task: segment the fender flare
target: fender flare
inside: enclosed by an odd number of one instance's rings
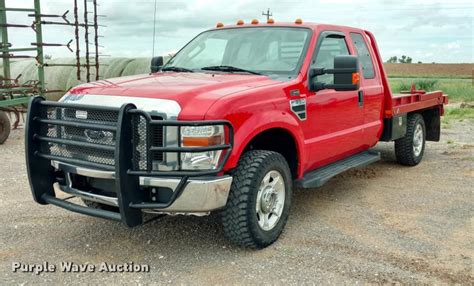
[[[303,162],[302,158],[306,158],[306,154],[304,146],[304,135],[297,119],[288,113],[275,110],[259,113],[249,118],[241,125],[234,125],[235,130],[234,139],[234,147],[230,156],[224,168],[226,172],[236,167],[243,152],[254,137],[270,129],[282,129],[291,135],[295,143],[298,156],[298,177],[302,175]],[[267,121],[270,117],[273,121]]]

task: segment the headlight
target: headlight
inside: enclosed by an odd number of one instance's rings
[[[220,125],[214,125],[212,126],[200,126],[192,127],[190,126],[181,128],[181,147],[207,147],[225,144],[224,126]],[[181,166],[183,170],[212,170],[217,168],[222,153],[222,149],[217,151],[197,152],[181,153]]]

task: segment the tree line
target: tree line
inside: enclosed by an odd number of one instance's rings
[[[414,61],[413,60],[412,58],[408,56],[402,55],[399,59],[397,56],[393,56],[388,59],[387,62],[388,63],[405,63],[410,64]],[[420,61],[419,63],[421,63]]]

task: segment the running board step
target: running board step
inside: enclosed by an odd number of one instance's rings
[[[319,187],[323,185],[329,180],[333,177],[350,169],[365,166],[380,160],[380,153],[370,150],[369,151],[365,151],[352,156],[333,163],[315,170],[308,173],[301,179],[296,182],[297,186],[301,188],[314,188]]]

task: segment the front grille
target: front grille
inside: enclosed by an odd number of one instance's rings
[[[95,108],[82,108],[47,106],[42,106],[40,114],[41,119],[51,120],[55,122],[41,124],[38,134],[40,138],[45,138],[45,140],[40,140],[39,151],[43,154],[66,159],[63,161],[78,162],[89,162],[101,166],[105,169],[113,170],[115,163],[116,130],[118,119],[118,110],[102,110]],[[141,116],[133,116],[133,134],[134,152],[133,161],[134,167],[138,170],[146,170],[147,154],[148,147],[147,138],[147,128],[146,119]],[[153,146],[163,146],[163,126],[150,126],[150,144]],[[163,152],[155,152],[151,155],[153,161],[163,161]],[[92,128],[86,128],[81,126],[77,126],[73,123],[81,123],[90,124]],[[57,139],[64,140],[57,143]]]
[[[132,134],[133,145],[136,146],[133,156],[133,166],[134,170],[138,170],[142,171],[147,170],[147,156],[151,156],[152,162],[157,163],[162,162],[164,157],[163,152],[150,152],[149,149],[151,146],[156,147],[163,147],[164,137],[163,126],[159,125],[150,125],[149,128],[150,138],[147,142],[147,122],[144,116],[137,115],[133,117],[133,136]],[[153,120],[162,120],[162,118],[153,116]]]
[[[87,110],[71,108],[64,108],[62,109],[64,120],[75,120],[79,119],[82,122],[86,122],[95,123],[100,122],[105,125],[116,125],[118,118],[118,111],[91,110]],[[87,118],[81,118],[81,111],[87,111]]]
[[[42,153],[65,158],[78,160],[111,166],[115,166],[114,151],[95,150],[91,148],[78,146],[67,146],[59,144],[50,143],[46,143],[42,145],[41,151]],[[45,147],[42,146],[46,145]]]
[[[163,126],[159,125],[150,125],[151,142],[152,146],[157,147],[163,147],[164,145],[163,146],[164,139]],[[155,151],[150,154],[151,157],[152,155],[152,159],[154,162],[158,162],[163,161],[164,156],[164,152],[159,152]]]
[[[51,120],[58,120],[66,122],[74,122],[87,123],[97,127],[97,129],[90,129],[74,126],[65,126],[53,124],[43,124],[40,129],[39,135],[45,137],[55,139],[63,139],[85,144],[80,146],[45,141],[41,141],[40,148],[41,153],[68,159],[85,161],[112,167],[115,165],[115,160],[114,151],[88,147],[88,143],[96,144],[100,146],[105,146],[114,147],[116,139],[116,132],[105,129],[101,129],[102,126],[116,126],[118,117],[118,111],[108,111],[92,110],[84,108],[78,109],[47,106],[43,108],[41,118]]]

